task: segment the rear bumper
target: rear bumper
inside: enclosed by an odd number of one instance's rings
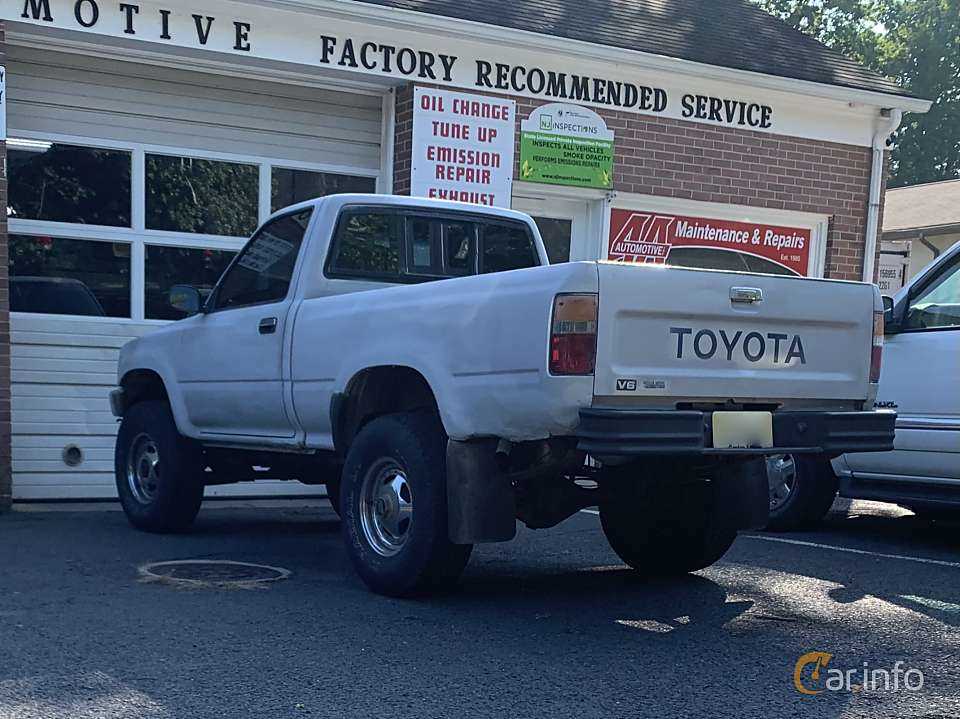
[[[729,455],[765,455],[787,453],[818,453],[836,455],[848,452],[865,452],[888,451],[893,449],[896,414],[892,412],[865,411],[859,412],[786,411],[773,413],[773,448],[714,448],[712,440],[712,413],[699,411],[638,411],[586,408],[580,410],[580,424],[576,435],[579,449],[594,455],[690,454]]]

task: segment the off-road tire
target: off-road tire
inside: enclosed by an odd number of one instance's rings
[[[601,477],[600,519],[604,533],[611,547],[625,563],[644,576],[676,575],[695,571],[711,565],[725,554],[735,540],[737,532],[732,515],[722,505],[717,484],[700,475],[691,463],[679,460],[652,459],[624,466],[605,468]]]
[[[115,450],[115,476],[118,495],[129,522],[135,527],[145,531],[163,533],[184,531],[193,523],[199,510],[204,494],[203,462],[201,450],[195,442],[179,434],[169,406],[165,401],[153,400],[136,403],[126,410],[118,433]],[[158,479],[150,496],[138,495],[128,475],[130,454],[145,441],[145,436],[156,450]]]
[[[828,458],[819,455],[793,455],[796,471],[796,476],[792,490],[784,502],[777,508],[771,507],[768,522],[765,529],[769,531],[791,531],[808,527],[822,520],[830,509],[836,497],[838,489],[838,481]]]
[[[351,443],[344,466],[341,483],[342,530],[348,553],[359,576],[373,592],[391,596],[407,596],[445,588],[456,582],[468,561],[473,546],[453,544],[448,537],[446,482],[446,436],[438,417],[430,411],[415,411],[382,416],[367,423]],[[390,556],[384,556],[370,540],[363,523],[364,506],[361,501],[366,479],[386,463],[398,467],[404,474],[412,500],[412,512],[403,544]]]
[[[333,509],[338,516],[341,516],[341,508],[340,504],[341,498],[341,481],[339,477],[337,479],[326,482],[325,486],[327,494],[327,497]]]

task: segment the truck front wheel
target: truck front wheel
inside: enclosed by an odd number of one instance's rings
[[[713,564],[725,554],[735,540],[737,532],[733,516],[723,505],[717,484],[699,475],[691,464],[682,461],[660,460],[646,460],[641,463],[606,469],[602,477],[600,515],[603,531],[611,547],[625,563],[642,574],[651,576],[682,574],[698,570]]]
[[[453,544],[448,537],[446,483],[446,438],[440,420],[430,411],[416,411],[378,417],[364,426],[350,446],[343,469],[340,506],[343,513],[342,530],[349,555],[360,577],[373,591],[390,596],[405,596],[452,584],[461,575],[473,546]]]
[[[125,412],[117,437],[115,452],[115,475],[118,494],[125,513],[131,524],[139,529],[154,532],[174,532],[184,530],[192,524],[199,510],[204,491],[202,452],[195,443],[179,434],[169,406],[163,401],[145,401],[133,405]]]

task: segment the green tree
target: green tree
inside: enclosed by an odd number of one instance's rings
[[[752,0],[765,10],[879,73],[897,81],[909,93],[935,101],[928,114],[908,114],[894,139],[890,185],[899,186],[960,177],[960,0]]]

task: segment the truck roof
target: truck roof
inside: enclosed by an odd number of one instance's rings
[[[350,193],[348,194],[337,194],[313,199],[289,206],[275,212],[271,217],[302,209],[324,206],[339,210],[342,206],[355,205],[375,205],[393,207],[425,208],[468,213],[518,220],[529,224],[529,215],[507,208],[486,206],[443,200],[415,197],[367,193]]]

